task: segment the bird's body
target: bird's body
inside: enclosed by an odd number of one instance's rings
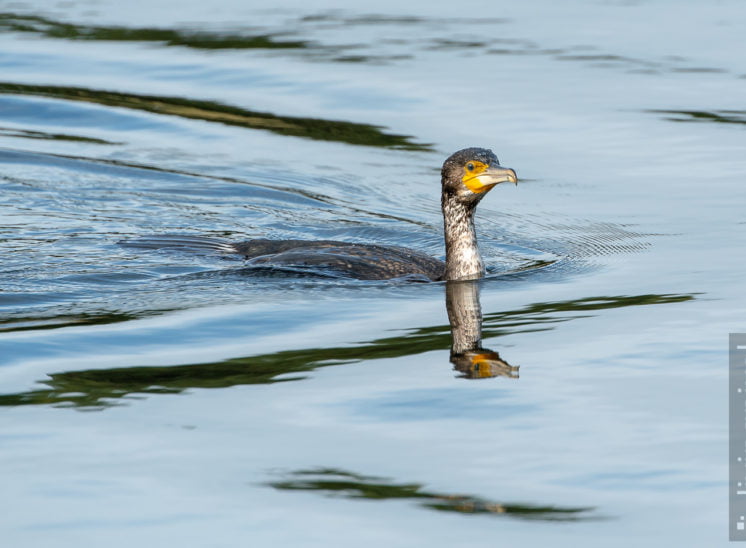
[[[355,278],[374,280],[409,277],[417,279],[444,280],[474,279],[484,276],[484,267],[477,244],[473,215],[478,201],[496,184],[506,181],[517,181],[515,173],[512,169],[501,167],[495,155],[487,149],[471,148],[459,151],[447,159],[442,169],[442,205],[446,251],[446,263],[421,252],[402,247],[327,240],[280,240],[256,239],[239,242],[231,242],[219,239],[187,236],[166,236],[128,240],[121,243],[130,247],[151,248],[203,249],[242,255],[250,266],[275,268],[284,270],[317,271]]]
[[[444,263],[426,254],[403,247],[363,244],[335,241],[326,241],[286,240],[278,241],[259,239],[233,244],[237,252],[243,255],[251,265],[283,266],[299,268],[317,268],[346,276],[372,280],[396,278],[409,276],[417,278],[440,279],[444,270]]]

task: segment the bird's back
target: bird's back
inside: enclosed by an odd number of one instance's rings
[[[432,280],[442,279],[445,267],[444,263],[423,253],[403,247],[353,243],[329,240],[310,241],[302,240],[276,240],[256,239],[233,244],[236,252],[242,254],[251,265],[284,268],[319,270],[344,276],[369,280],[376,280],[406,277],[420,277]]]
[[[236,242],[216,238],[187,235],[162,235],[119,242],[128,247],[154,249],[172,249],[196,252],[217,252],[225,254],[241,254],[247,261],[247,265],[259,268],[275,268],[288,271],[296,271],[369,280],[378,280],[407,277],[425,280],[441,280],[446,269],[443,262],[423,253],[404,247],[354,243],[330,240],[278,240],[258,239]]]

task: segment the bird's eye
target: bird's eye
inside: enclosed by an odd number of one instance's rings
[[[466,167],[467,167],[467,170],[472,171],[473,171],[475,166],[474,165],[473,163],[468,163]]]

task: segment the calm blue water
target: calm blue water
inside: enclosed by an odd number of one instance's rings
[[[746,204],[745,11],[739,2],[566,2],[421,4],[378,2],[375,7],[282,1],[259,7],[229,0],[212,3],[8,2],[0,12],[0,457],[4,495],[0,502],[2,544],[10,546],[346,546],[719,546],[727,543],[727,334],[746,330],[743,285]],[[229,238],[326,238],[409,246],[443,257],[438,172],[445,157],[464,146],[490,146],[523,182],[496,188],[479,206],[477,226],[490,276],[455,300],[466,307],[479,289],[483,347],[463,363],[454,358],[446,288],[442,283],[368,282],[250,270],[236,257],[119,247],[121,238],[177,233]]]

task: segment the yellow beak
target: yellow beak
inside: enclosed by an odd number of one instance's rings
[[[512,182],[517,184],[517,175],[513,169],[497,165],[487,167],[485,170],[473,175],[467,175],[462,179],[466,187],[471,191],[478,194],[486,192],[496,185],[503,182]]]

